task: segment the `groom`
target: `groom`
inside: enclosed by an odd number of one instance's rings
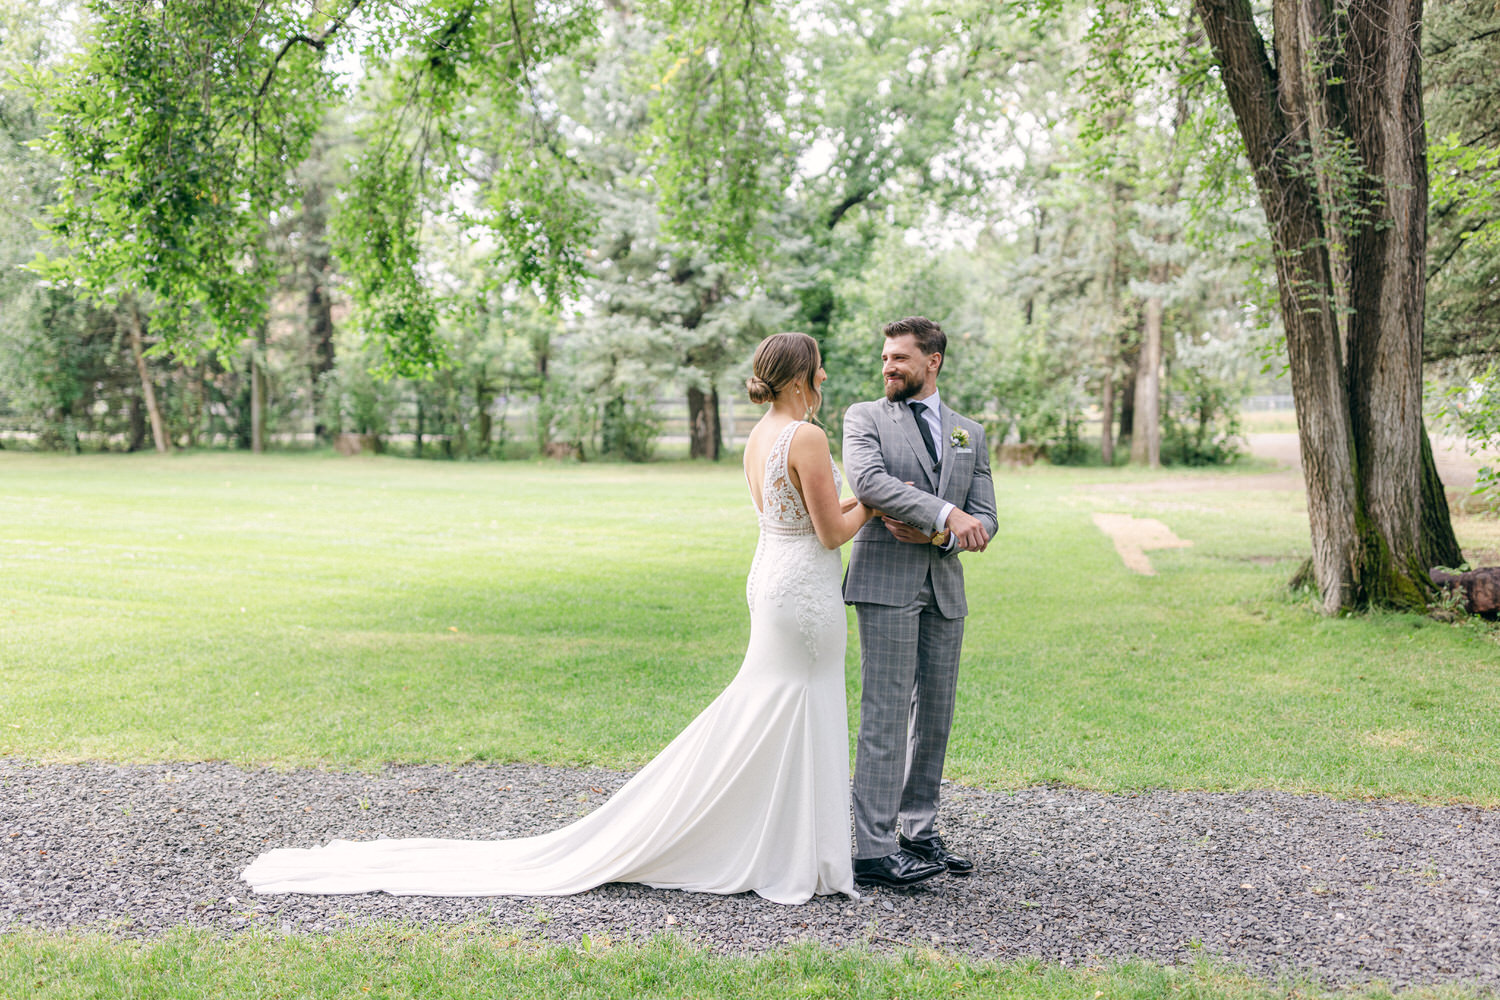
[[[936,828],[940,781],[953,711],[966,605],[959,551],[982,551],[997,528],[997,514],[983,428],[941,404],[936,385],[946,349],[946,336],[936,324],[919,316],[885,324],[882,360],[886,399],[854,404],[844,417],[843,460],[855,497],[885,516],[870,522],[854,537],[844,584],[844,600],[856,607],[861,647],[862,696],[853,790],[855,834],[854,877],[857,884],[909,885],[945,873],[970,874],[974,864],[947,849]]]

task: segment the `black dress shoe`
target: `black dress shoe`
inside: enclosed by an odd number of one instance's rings
[[[893,854],[878,858],[853,860],[853,873],[855,884],[870,885],[876,884],[897,887],[909,886],[942,874],[947,870],[942,864],[925,860],[909,852],[899,850]]]
[[[904,850],[926,861],[943,865],[948,873],[956,875],[966,875],[974,873],[974,865],[970,860],[947,850],[941,838],[936,836],[923,840],[910,840],[903,835],[898,837],[899,846]]]

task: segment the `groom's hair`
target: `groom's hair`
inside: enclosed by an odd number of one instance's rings
[[[946,359],[947,336],[936,323],[918,315],[886,323],[882,329],[884,337],[888,339],[910,334],[914,336],[917,347],[924,354],[941,354],[939,370]]]

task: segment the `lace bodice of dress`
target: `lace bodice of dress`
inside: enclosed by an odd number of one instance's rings
[[[801,496],[789,477],[788,459],[791,442],[796,430],[806,421],[794,421],[784,428],[775,441],[767,458],[764,472],[761,509],[759,513],[759,520],[762,530],[777,534],[814,534],[812,521]],[[842,482],[837,466],[832,465],[836,492],[842,492]]]
[[[759,629],[782,634],[794,628],[814,659],[838,646],[841,657],[845,625],[840,586],[841,562],[838,550],[825,548],[819,541],[803,498],[791,481],[787,468],[791,441],[803,421],[788,424],[777,437],[766,460],[759,517],[760,535],[745,591],[752,614],[752,635]],[[837,491],[842,489],[841,477],[830,456]]]

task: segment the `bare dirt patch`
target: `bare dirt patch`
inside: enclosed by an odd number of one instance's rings
[[[1116,550],[1127,568],[1142,575],[1155,575],[1155,571],[1145,553],[1147,550],[1190,547],[1194,542],[1178,538],[1163,522],[1150,518],[1140,518],[1125,514],[1095,512],[1092,516],[1093,523],[1112,539]]]

